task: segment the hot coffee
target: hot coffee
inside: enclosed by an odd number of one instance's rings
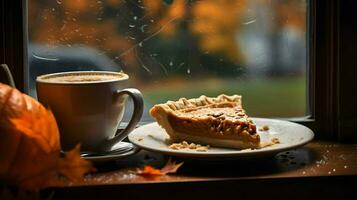
[[[127,77],[127,75],[123,73],[106,73],[90,72],[87,72],[83,73],[77,73],[61,74],[57,74],[59,75],[54,74],[50,76],[42,76],[38,77],[38,81],[41,81],[53,83],[78,83],[99,82],[116,81]]]

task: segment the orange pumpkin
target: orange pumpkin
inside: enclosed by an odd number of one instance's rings
[[[89,162],[82,159],[79,153],[79,146],[67,154],[62,158],[60,155],[59,131],[53,114],[34,99],[7,85],[0,83],[0,180],[10,184],[16,184],[22,186],[26,189],[38,189],[58,184],[58,176],[63,175],[72,180],[76,180],[82,177],[85,173],[94,169]]]

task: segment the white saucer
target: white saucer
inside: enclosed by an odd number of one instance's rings
[[[228,158],[251,157],[259,157],[269,155],[273,155],[280,152],[296,148],[305,145],[313,139],[314,133],[308,128],[302,125],[287,121],[261,118],[252,118],[256,124],[258,129],[265,125],[269,126],[269,131],[258,131],[262,142],[267,142],[274,138],[278,138],[281,144],[276,144],[271,146],[259,149],[247,149],[243,150],[224,148],[219,148],[211,147],[207,152],[200,152],[189,149],[184,149],[176,150],[168,148],[167,139],[169,138],[164,129],[161,128],[156,122],[141,126],[128,135],[128,139],[134,144],[142,148],[147,150],[164,154],[182,157],[218,158]]]
[[[84,156],[83,159],[88,160],[94,162],[102,162],[113,161],[121,159],[123,159],[134,154],[138,152],[139,148],[132,144],[133,143],[125,142],[119,142],[112,147],[111,151],[114,151],[118,149],[122,149],[127,148],[127,150],[119,152],[120,153],[111,153],[106,155],[98,156]]]

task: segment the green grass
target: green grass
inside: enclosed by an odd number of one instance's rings
[[[147,87],[143,90],[145,98],[148,103],[154,104],[164,102],[168,100],[176,100],[181,97],[192,98],[202,95],[211,96],[216,96],[223,93],[228,95],[239,94],[243,96],[243,105],[248,114],[252,116],[269,117],[298,117],[306,115],[306,85],[305,78],[301,77],[295,77],[291,78],[279,78],[247,80],[220,80],[214,79],[197,81],[181,80],[177,80],[172,83],[170,81],[160,82],[151,87]]]

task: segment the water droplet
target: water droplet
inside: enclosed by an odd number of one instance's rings
[[[102,4],[102,1],[97,1],[98,4]]]
[[[41,60],[53,61],[57,61],[60,59],[56,58],[52,58],[44,57],[33,54],[32,55],[33,57]]]
[[[131,28],[134,28],[136,26],[132,24],[129,24],[130,29]]]
[[[328,174],[331,174],[331,171],[329,171]]]
[[[169,63],[169,66],[173,66],[173,62],[171,60]]]
[[[248,25],[253,23],[256,22],[256,19],[254,19],[243,23],[243,25]]]
[[[140,27],[141,32],[145,32],[145,27],[149,26],[145,24]]]
[[[57,4],[62,4],[62,0],[56,0]]]
[[[187,70],[187,74],[190,74],[191,72],[189,67]]]
[[[97,18],[98,21],[101,21],[103,19],[101,18]]]
[[[163,0],[166,5],[171,5],[173,2],[173,0]]]
[[[306,172],[304,171],[301,173],[306,174]]]
[[[52,8],[52,11],[55,11],[55,8]]]
[[[136,20],[137,20],[137,16],[134,16],[133,19]]]
[[[337,169],[333,169],[333,172],[337,171],[335,170]]]
[[[153,23],[155,21],[152,19],[149,21]]]
[[[347,165],[345,165],[344,167],[346,170],[347,166]]]
[[[69,47],[73,46],[71,44],[67,44],[68,48]]]
[[[143,43],[141,41],[138,45],[141,47],[143,47]]]

